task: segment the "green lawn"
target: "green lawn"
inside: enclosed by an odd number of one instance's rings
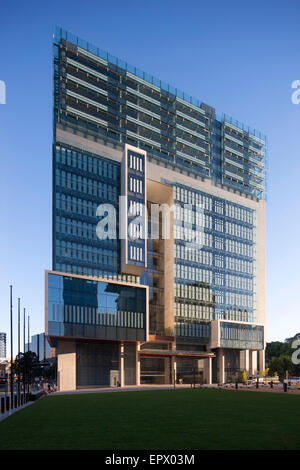
[[[113,393],[49,396],[22,410],[0,423],[0,449],[85,449],[128,450],[147,449],[153,450],[174,449],[184,450],[211,449],[300,449],[300,397],[296,395],[200,389],[185,389]]]

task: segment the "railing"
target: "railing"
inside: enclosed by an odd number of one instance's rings
[[[133,75],[134,78],[144,82],[155,90],[164,94],[168,93],[173,98],[177,98],[176,102],[188,105],[194,108],[196,112],[202,113],[204,118],[208,117],[202,107],[203,102],[180,90],[135,67],[86,41],[68,32],[57,26],[56,25],[54,40],[57,44],[62,40],[68,41],[81,48],[86,55],[91,57],[94,56],[95,60],[101,61],[105,65],[111,64],[120,68],[126,71],[128,76]],[[266,139],[262,133],[243,124],[224,114],[222,116],[218,116],[217,119],[221,122],[226,122],[248,133],[250,138],[254,138],[258,139],[260,144],[265,143]]]

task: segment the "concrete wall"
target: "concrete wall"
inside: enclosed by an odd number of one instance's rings
[[[266,297],[266,290],[265,285],[266,281],[265,276],[266,276],[265,271],[266,258],[265,249],[265,229],[266,231],[265,222],[265,201],[261,200],[258,205],[257,216],[256,249],[256,291],[257,299],[256,303],[257,315],[257,323],[265,325],[266,317],[265,313]]]
[[[76,390],[76,342],[60,341],[59,340],[57,349],[58,359],[57,367],[58,369],[57,375],[58,383],[58,391],[69,391]]]
[[[174,290],[173,292],[174,280],[174,215],[172,211],[170,211],[170,229],[169,238],[157,241],[160,247],[159,250],[162,256],[162,261],[159,267],[163,272],[160,286],[163,290],[162,298],[160,302],[164,307],[164,327],[170,330],[174,331],[174,315],[173,311],[174,299]],[[148,201],[154,204],[173,206],[173,188],[155,181],[147,179],[147,187]]]

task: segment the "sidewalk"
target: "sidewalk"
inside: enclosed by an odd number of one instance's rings
[[[161,384],[159,385],[150,385],[130,386],[118,387],[114,388],[110,387],[95,387],[78,389],[75,391],[70,391],[54,392],[49,395],[62,395],[77,394],[100,393],[108,393],[110,392],[114,393],[118,392],[141,391],[166,390],[174,389],[174,385],[165,385]],[[191,388],[191,384],[176,384],[175,390]]]
[[[1,412],[0,414],[0,422],[7,418],[16,412],[17,412],[34,403],[33,401],[29,401],[29,402],[23,405],[18,407],[19,408],[14,408],[9,410],[2,414]]]
[[[62,395],[79,394],[102,393],[112,393],[136,391],[172,390],[188,389],[193,388],[190,384],[176,384],[175,389],[174,389],[174,385],[169,384],[167,385],[159,384],[161,385],[151,385],[129,386],[120,387],[116,388],[108,387],[98,387],[82,388],[72,391],[53,392],[49,395]],[[251,386],[247,386],[239,384],[237,391],[245,391],[273,393],[298,394],[300,397],[300,389],[293,389],[289,388],[285,393],[282,386],[271,388],[267,386],[261,386],[257,389],[255,385]],[[227,384],[221,385],[215,384],[207,385],[202,385],[196,384],[196,389],[211,389],[232,390],[236,390],[234,385]]]

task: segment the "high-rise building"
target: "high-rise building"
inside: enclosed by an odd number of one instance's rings
[[[209,383],[235,380],[238,373],[245,370],[251,375],[264,368],[265,324],[265,254],[266,136],[224,115],[218,116],[214,108],[192,97],[63,30],[57,29],[54,39],[53,204],[53,271],[46,271],[46,334],[52,346],[57,347],[59,389],[66,390],[99,385],[186,382],[197,371],[200,380]]]
[[[0,358],[5,358],[6,356],[6,333],[2,332],[0,332]]]

